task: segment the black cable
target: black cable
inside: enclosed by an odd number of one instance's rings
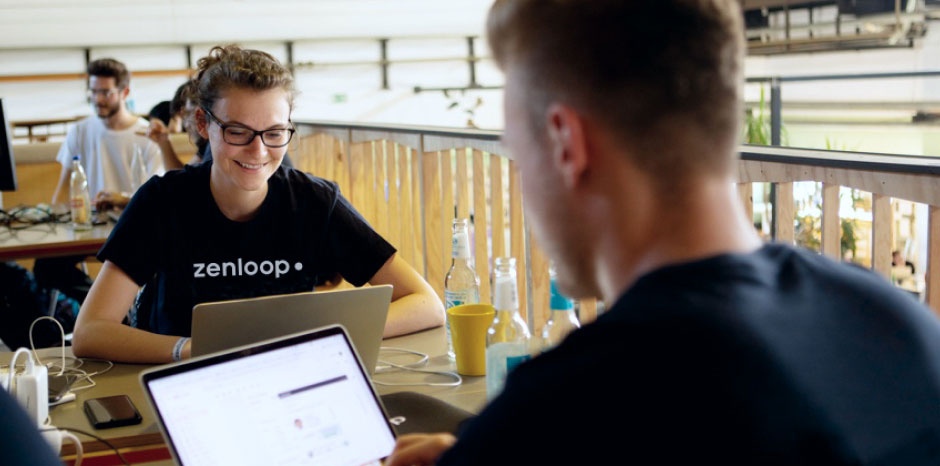
[[[114,451],[125,466],[130,466],[130,464],[123,456],[117,448],[111,443],[107,440],[101,437],[91,433],[81,430],[68,427],[60,427],[56,426],[55,428],[61,430],[72,432],[84,435],[92,438],[98,441],[103,443]]]
[[[19,206],[7,211],[0,208],[0,226],[4,226],[11,231],[16,231],[23,230],[43,225],[56,224],[65,224],[71,222],[71,217],[70,212],[55,212],[48,208],[32,206]],[[93,219],[93,225],[107,224],[107,220],[101,220],[97,216]],[[40,215],[36,215],[37,211]]]
[[[21,230],[30,228],[37,225],[67,223],[71,220],[69,212],[63,213],[56,213],[48,209],[26,206],[22,206],[13,208],[8,211],[0,209],[0,225],[7,227],[10,230]],[[37,212],[40,214],[37,219]]]

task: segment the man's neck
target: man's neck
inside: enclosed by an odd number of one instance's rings
[[[760,248],[762,243],[745,213],[731,179],[706,182],[697,187],[686,187],[681,195],[669,200],[654,200],[651,206],[640,219],[614,215],[607,217],[621,225],[612,225],[599,234],[597,242],[595,269],[599,290],[605,302],[612,304],[642,276],[662,267],[729,253],[748,253]],[[623,238],[632,231],[633,237]]]
[[[136,124],[138,118],[132,114],[127,110],[126,106],[122,105],[117,113],[109,117],[101,118],[102,121],[106,128],[116,131],[124,130],[129,128]]]

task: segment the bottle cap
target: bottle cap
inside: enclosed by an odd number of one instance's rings
[[[497,311],[515,311],[519,308],[516,283],[513,276],[507,276],[505,277],[499,277],[494,280],[494,296],[493,304]]]
[[[552,280],[550,286],[550,309],[555,310],[572,310],[574,307],[573,300],[561,294],[557,287],[557,283],[556,280]]]

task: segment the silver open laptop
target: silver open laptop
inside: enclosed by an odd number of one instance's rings
[[[341,324],[346,328],[370,375],[375,369],[393,288],[389,285],[337,291],[302,293],[198,304],[193,308],[192,335],[192,355],[197,356],[333,324]]]
[[[345,331],[339,325],[328,327],[237,348],[233,350],[147,370],[141,373],[140,380],[151,404],[170,451],[178,464],[185,466],[220,465],[377,465],[394,449],[395,437],[383,407]]]

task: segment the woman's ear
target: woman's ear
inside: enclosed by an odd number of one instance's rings
[[[208,121],[206,112],[202,108],[198,107],[194,110],[193,116],[193,120],[196,126],[196,130],[201,137],[206,140],[209,140],[208,129]]]

